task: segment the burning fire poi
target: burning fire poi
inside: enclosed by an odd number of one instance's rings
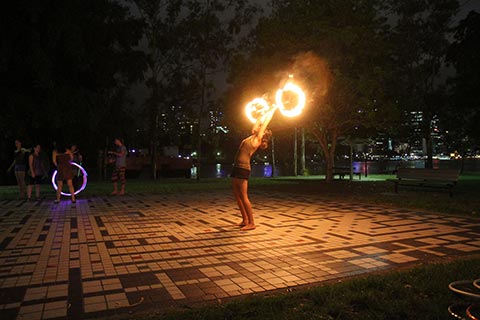
[[[300,87],[291,82],[287,82],[282,89],[277,90],[275,98],[276,105],[272,106],[278,108],[283,115],[289,117],[293,117],[297,116],[301,114],[304,108],[306,100],[306,96]],[[262,117],[272,108],[265,99],[261,98],[255,98],[246,105],[245,109],[245,113],[248,119],[254,124],[257,120],[257,119]],[[289,99],[285,101],[284,93],[287,92],[296,95],[297,104],[293,107],[288,106],[290,103]]]
[[[246,105],[245,110],[246,115],[249,120],[253,123],[255,123],[259,117],[263,117],[268,111],[270,107],[266,100],[262,98],[255,98]]]
[[[301,114],[305,105],[306,97],[304,93],[301,88],[289,81],[283,88],[278,90],[276,94],[276,104],[283,115],[288,117],[292,117],[297,116]],[[285,92],[293,92],[297,97],[297,103],[295,107],[287,108],[284,102],[284,96],[283,98]]]

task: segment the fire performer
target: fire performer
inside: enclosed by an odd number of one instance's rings
[[[251,170],[250,161],[252,156],[258,148],[265,149],[268,147],[268,142],[272,133],[267,127],[277,108],[274,106],[263,116],[258,118],[252,129],[252,134],[242,141],[235,156],[234,163],[231,175],[233,179],[233,192],[242,216],[242,221],[239,225],[243,231],[252,230],[256,228],[254,221],[252,207],[248,195],[248,182]]]

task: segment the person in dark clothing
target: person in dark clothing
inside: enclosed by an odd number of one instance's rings
[[[116,147],[116,151],[110,151],[107,153],[115,156],[115,167],[112,173],[111,180],[113,184],[113,191],[111,195],[125,195],[126,178],[125,174],[126,170],[126,165],[127,149],[123,142],[123,140],[117,137],[114,141]],[[120,192],[118,192],[118,181],[120,181]]]
[[[56,178],[57,186],[57,190],[55,203],[59,203],[63,186],[63,182],[66,181],[71,195],[71,199],[72,203],[76,202],[72,180],[73,178],[73,172],[71,162],[73,158],[73,154],[69,148],[59,148],[58,150],[54,150],[52,158],[54,164],[57,168],[57,174]],[[60,152],[61,149],[64,152]]]
[[[36,197],[36,201],[40,200],[40,185],[44,176],[48,173],[41,158],[40,154],[41,150],[41,147],[38,143],[33,149],[33,153],[31,153],[28,159],[29,168],[28,173],[28,179],[27,194],[28,200],[31,200],[32,191],[33,185],[35,185]]]
[[[271,131],[266,129],[276,110],[275,106],[264,115],[265,116],[259,118],[252,129],[252,134],[242,141],[235,156],[234,163],[231,175],[233,179],[233,191],[243,219],[239,225],[243,231],[252,230],[256,228],[254,221],[252,207],[248,195],[248,182],[251,170],[250,161],[252,156],[258,148],[265,149],[268,147],[268,141],[271,135]]]
[[[73,180],[72,180],[74,188],[75,191],[79,189],[81,186],[83,179],[81,171],[77,166],[72,165],[73,175]],[[73,157],[72,162],[81,165],[83,160],[83,157],[78,148],[75,144],[71,146],[71,150]]]
[[[22,142],[18,138],[15,142],[16,149],[14,152],[14,159],[12,163],[6,171],[9,172],[14,168],[15,175],[17,183],[19,187],[20,197],[22,200],[25,196],[25,189],[26,191],[25,182],[25,174],[27,167],[27,156],[30,151],[28,149],[22,148]]]

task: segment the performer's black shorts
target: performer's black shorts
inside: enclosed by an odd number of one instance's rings
[[[233,178],[244,179],[248,180],[250,176],[250,170],[242,168],[234,167],[233,166],[232,172],[230,176]]]

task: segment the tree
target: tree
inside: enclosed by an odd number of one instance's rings
[[[145,102],[145,117],[147,121],[148,133],[150,145],[151,167],[151,174],[154,180],[157,176],[156,158],[157,160],[157,149],[159,142],[159,124],[161,120],[161,114],[166,114],[167,107],[170,103],[166,99],[170,82],[170,75],[175,74],[178,67],[177,58],[181,52],[180,42],[177,36],[177,31],[182,9],[182,1],[172,0],[130,0],[144,21],[144,28],[143,28],[147,70],[145,71],[146,85],[150,91],[150,95]]]
[[[202,146],[202,139],[215,131],[212,127],[208,132],[204,131],[204,115],[217,114],[221,112],[215,97],[215,87],[213,83],[213,77],[224,69],[230,58],[237,37],[245,25],[249,23],[257,11],[257,7],[249,4],[247,0],[235,1],[205,0],[207,1],[194,0],[187,3],[188,14],[184,21],[183,26],[184,43],[186,48],[184,57],[187,65],[188,78],[198,85],[198,115],[197,156],[197,180],[201,177]]]
[[[281,83],[286,81],[288,74],[293,73],[295,81],[301,85],[309,98],[307,109],[301,118],[295,118],[296,126],[306,126],[316,139],[322,148],[326,162],[326,178],[329,182],[333,177],[332,172],[337,141],[341,136],[355,135],[355,128],[361,124],[367,126],[379,126],[380,115],[389,114],[380,110],[388,105],[381,103],[386,91],[382,82],[385,77],[383,66],[387,64],[384,45],[385,18],[381,18],[379,11],[381,1],[370,0],[361,2],[348,0],[331,2],[305,1],[276,1],[272,16],[262,19],[250,38],[250,50],[247,58],[237,58],[237,64],[232,71],[236,92],[240,86],[244,88],[245,96],[268,92],[272,95]],[[248,70],[256,70],[254,74]]]
[[[425,167],[432,167],[433,149],[431,133],[433,119],[442,111],[445,93],[445,85],[441,74],[447,48],[449,44],[448,39],[450,24],[458,9],[458,0],[418,0],[400,1],[390,0],[389,5],[394,18],[392,22],[393,26],[391,38],[395,50],[391,54],[396,66],[396,73],[395,77],[397,86],[396,95],[400,105],[405,111],[406,116],[412,112],[420,112],[421,116],[420,127],[421,137],[425,140],[427,149],[427,159],[425,163]]]
[[[146,73],[147,85],[151,92],[146,104],[151,138],[152,172],[154,179],[156,175],[155,161],[159,130],[159,114],[167,115],[170,106],[179,104],[187,108],[194,109],[197,113],[198,143],[197,158],[199,162],[201,157],[202,125],[202,121],[214,103],[214,87],[212,83],[212,75],[217,72],[228,58],[234,39],[234,35],[241,31],[242,25],[248,22],[248,18],[254,11],[247,1],[193,0],[186,1],[172,0],[132,0],[145,21],[145,33],[148,69]],[[175,119],[171,119],[170,123],[175,123]],[[187,110],[192,114],[193,110]]]
[[[141,23],[130,15],[127,8],[114,1],[105,0],[93,1],[10,1],[2,11],[1,23],[2,41],[0,68],[3,81],[1,86],[2,110],[0,117],[2,136],[9,139],[21,134],[30,141],[40,143],[46,148],[54,141],[74,142],[79,144],[88,155],[96,155],[98,148],[104,147],[104,140],[97,138],[107,133],[120,134],[118,123],[124,124],[129,117],[124,108],[128,103],[127,87],[141,76],[142,65],[137,64],[142,54],[133,48],[141,37]]]
[[[451,89],[450,93],[451,97],[451,102],[448,107],[447,112],[447,116],[444,125],[448,134],[450,145],[464,155],[468,151],[475,151],[475,145],[477,149],[480,142],[480,128],[477,123],[480,123],[480,76],[478,72],[480,68],[480,14],[472,10],[464,20],[460,21],[459,25],[455,29],[455,40],[448,50],[447,61],[455,67],[456,74],[450,78]]]

